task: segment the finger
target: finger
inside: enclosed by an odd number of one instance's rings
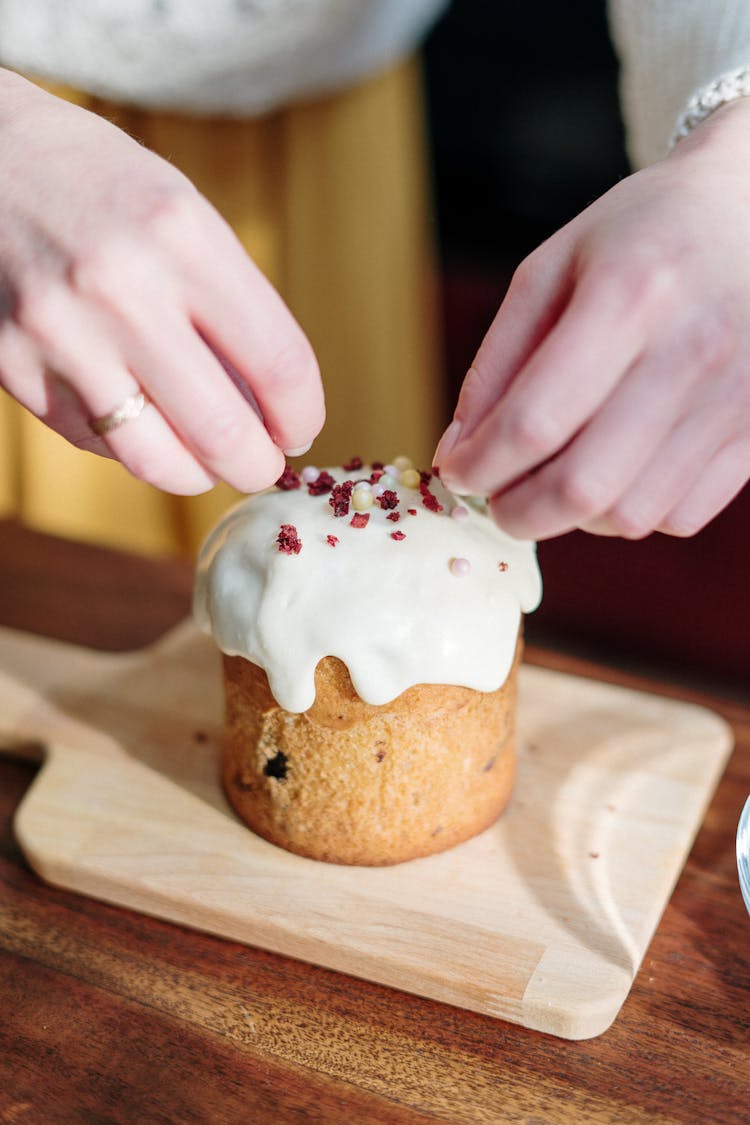
[[[718,380],[691,402],[689,411],[681,418],[626,492],[598,523],[606,530],[630,539],[640,539],[661,527],[671,512],[677,509],[698,485],[703,474],[722,449],[736,440],[737,412],[733,397],[727,390],[726,380]],[[587,524],[585,530],[600,530]]]
[[[195,458],[212,474],[245,492],[253,492],[272,484],[284,470],[285,456],[271,439],[261,419],[228,377],[222,366],[189,322],[170,309],[157,311],[155,322],[143,316],[126,351],[130,367],[137,372],[145,389]],[[169,348],[164,347],[165,339],[169,340]]]
[[[168,272],[163,286],[164,263],[145,252],[137,257],[116,246],[101,260],[76,273],[76,288],[95,306],[117,340],[128,368],[135,372],[154,403],[197,460],[211,474],[248,493],[272,485],[283,471],[285,460],[280,448],[276,446],[247,398],[240,393],[222,365],[188,317],[183,295]]]
[[[216,484],[217,478],[192,455],[153,403],[148,403],[138,417],[124,422],[106,435],[105,440],[112,452],[135,477],[163,491],[179,495],[196,495],[207,491]]]
[[[464,439],[472,432],[501,396],[512,377],[523,365],[560,316],[568,295],[570,267],[567,246],[558,235],[558,241],[546,244],[523,261],[514,274],[507,292],[493,321],[484,338],[462,385],[453,421],[439,443],[432,462],[443,468],[460,435]]]
[[[733,500],[750,479],[750,439],[735,439],[722,448],[702,471],[693,486],[676,506],[663,519],[657,530],[670,535],[684,537],[696,534]]]
[[[254,397],[273,442],[282,450],[296,450],[310,445],[322,427],[325,416],[323,392],[317,361],[307,339],[282,299],[249,257],[228,225],[207,205],[190,210],[185,219],[188,237],[173,226],[163,233],[163,238],[179,261],[184,263],[185,295],[190,318],[213,350],[227,359]]]
[[[180,494],[196,494],[212,487],[216,479],[204,469],[152,405],[147,406],[143,414],[101,438],[91,430],[91,421],[108,415],[142,388],[117,355],[111,339],[102,332],[97,322],[72,295],[61,288],[45,295],[37,304],[23,311],[23,328],[7,321],[0,333],[0,353],[14,373],[9,386],[10,391],[39,418],[80,449],[121,460],[133,475],[161,489]],[[52,366],[67,377],[49,373]]]
[[[674,426],[674,419],[686,412],[692,392],[705,371],[706,356],[697,351],[691,334],[679,327],[658,347],[635,363],[587,425],[574,438],[562,452],[491,499],[492,516],[509,533],[520,538],[544,539],[584,526],[589,529],[617,503],[652,458]]]
[[[565,311],[493,408],[464,442],[460,439],[440,471],[448,486],[460,492],[496,494],[523,473],[535,468],[560,451],[596,412],[640,354],[651,320],[662,311],[658,291],[650,294],[647,286],[635,301],[625,284],[598,270],[589,270],[579,282]]]

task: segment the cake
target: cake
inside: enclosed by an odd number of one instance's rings
[[[458,498],[442,486],[437,471],[418,472],[406,458],[366,466],[356,457],[340,468],[286,470],[275,487],[249,498],[230,510],[208,537],[199,555],[194,602],[195,619],[222,651],[226,702],[222,774],[225,793],[241,819],[257,834],[290,851],[327,862],[368,865],[391,864],[441,851],[483,831],[500,815],[510,796],[515,772],[516,675],[522,647],[522,618],[539,603],[541,588],[534,543],[512,539],[493,523],[482,502]]]

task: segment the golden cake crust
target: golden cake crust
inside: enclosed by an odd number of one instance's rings
[[[345,665],[335,657],[326,657],[316,666],[316,701],[308,711],[298,714],[284,711],[271,695],[265,671],[240,656],[223,656],[226,712],[222,775],[226,795],[243,821],[256,833],[287,850],[319,860],[343,864],[387,865],[445,850],[477,834],[494,822],[508,802],[515,775],[516,678],[522,644],[519,636],[512,670],[500,690],[486,693],[452,685],[416,685],[382,707],[367,704],[357,696]]]

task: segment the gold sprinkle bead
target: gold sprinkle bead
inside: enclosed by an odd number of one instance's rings
[[[413,470],[413,462],[408,456],[401,455],[394,458],[392,464],[402,473],[409,470]]]
[[[419,472],[413,468],[410,467],[401,472],[400,482],[403,486],[412,489],[418,489],[421,482],[421,478]]]
[[[355,488],[352,493],[351,500],[351,504],[355,511],[363,511],[373,506],[374,498],[372,490],[368,488]]]

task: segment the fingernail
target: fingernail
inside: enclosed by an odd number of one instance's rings
[[[459,439],[461,433],[462,425],[458,419],[454,419],[448,426],[439,442],[433,458],[433,464],[441,467],[456,445]]]
[[[312,441],[301,447],[292,449],[287,449],[283,451],[287,457],[294,457],[301,456],[309,451],[312,445]]]

